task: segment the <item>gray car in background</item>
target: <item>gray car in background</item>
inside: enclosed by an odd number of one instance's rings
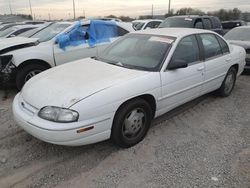
[[[227,40],[232,44],[237,45],[243,47],[246,51],[247,55],[246,56],[246,63],[245,70],[250,70],[250,26],[240,26],[242,27],[237,27],[229,31],[224,37]]]

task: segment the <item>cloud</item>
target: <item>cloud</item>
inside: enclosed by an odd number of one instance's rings
[[[87,17],[106,16],[111,14],[120,15],[127,15],[135,17],[135,16],[149,14],[151,13],[151,7],[153,3],[154,5],[155,14],[163,14],[167,12],[168,6],[168,0],[102,0],[75,0],[77,16],[81,16],[85,12]],[[72,0],[31,0],[33,11],[37,18],[48,18],[49,12],[53,18],[68,18],[73,16],[73,9]],[[249,0],[183,0],[172,0],[172,6],[175,10],[180,8],[185,7],[199,8],[206,11],[216,10],[222,8],[228,9],[236,7],[244,11],[249,11],[250,7]],[[3,10],[3,13],[9,13],[9,1],[11,2],[12,8],[14,13],[23,13],[30,14],[29,4],[29,0],[0,0],[0,9]]]

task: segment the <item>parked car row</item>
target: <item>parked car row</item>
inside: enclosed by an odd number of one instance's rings
[[[160,24],[158,29],[150,29],[146,27],[153,20],[146,21],[140,31],[135,31],[136,24],[111,21],[95,20],[85,20],[78,22],[57,22],[49,25],[28,38],[20,37],[0,39],[0,77],[2,84],[14,82],[21,91],[15,98],[13,104],[13,112],[16,123],[32,135],[46,142],[61,145],[75,146],[96,143],[104,140],[111,139],[120,147],[130,147],[142,141],[149,130],[152,119],[164,114],[174,108],[209,92],[216,91],[220,96],[225,97],[229,96],[234,88],[237,77],[242,73],[245,68],[248,50],[241,47],[231,40],[238,40],[232,37],[229,42],[221,36],[222,26],[217,18],[209,16],[179,16],[168,18]],[[228,37],[234,35],[233,30],[227,33]],[[244,34],[245,29],[236,31]]]

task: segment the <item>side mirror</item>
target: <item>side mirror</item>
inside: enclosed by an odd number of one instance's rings
[[[174,70],[182,68],[187,68],[188,67],[188,63],[184,60],[180,59],[174,59],[176,60],[172,60],[168,66],[168,68],[166,69],[170,70]]]

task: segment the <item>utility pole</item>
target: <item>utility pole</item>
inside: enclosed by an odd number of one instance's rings
[[[74,17],[74,21],[76,18],[75,5],[75,0],[73,0],[73,7]]]
[[[152,3],[152,19],[154,15],[154,5]]]
[[[169,2],[168,13],[170,16],[171,6],[171,0],[169,0]]]
[[[83,18],[85,18],[85,9],[83,9]]]
[[[12,11],[11,0],[9,0],[9,7],[11,15],[12,15]]]
[[[30,11],[32,19],[33,19],[33,15],[31,3],[31,0],[29,0]]]

